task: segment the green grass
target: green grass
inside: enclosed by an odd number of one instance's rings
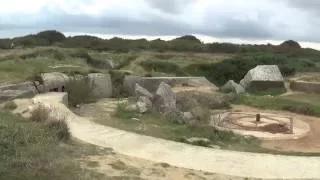
[[[4,109],[9,110],[13,110],[17,108],[17,104],[13,101],[9,101],[4,104]]]
[[[160,60],[148,60],[140,63],[141,66],[146,70],[150,72],[156,71],[154,72],[160,72],[177,75],[178,76],[184,76],[188,74],[184,73],[182,69],[175,63],[170,61]]]
[[[260,142],[258,139],[251,137],[246,137],[237,135],[231,132],[220,131],[211,126],[204,123],[200,123],[196,125],[179,125],[166,118],[162,115],[157,113],[149,113],[142,115],[135,112],[127,111],[124,104],[119,104],[115,112],[114,116],[114,120],[108,121],[100,121],[100,123],[105,123],[112,126],[122,129],[152,136],[167,139],[181,142],[185,142],[185,139],[192,137],[200,137],[207,138],[211,141],[210,144],[214,145],[218,145],[224,148],[231,149],[237,149],[241,147],[251,148],[258,147]],[[132,120],[133,117],[141,120],[139,121]]]
[[[96,147],[82,144],[72,140],[65,142],[60,140],[58,132],[52,126],[25,120],[18,116],[16,116],[4,111],[0,111],[0,179],[30,180],[47,179],[45,180],[66,179],[74,180],[83,179],[102,179],[101,175],[88,170],[83,169],[80,167],[78,159],[84,156],[99,154],[99,150]]]
[[[242,104],[258,108],[264,109],[281,110],[285,110],[290,111],[296,113],[320,117],[320,104],[315,101],[313,102],[315,103],[306,102],[306,100],[301,100],[300,98],[304,99],[303,97],[295,96],[278,96],[272,97],[274,96],[265,96],[245,95],[241,95],[243,96],[238,97],[236,101],[233,103],[238,104]]]
[[[69,74],[77,73],[80,74],[86,74],[94,68],[87,64],[85,59],[78,57],[71,57],[72,52],[71,50],[48,48],[33,48],[31,49],[26,49],[10,51],[4,56],[0,62],[0,82],[19,82],[28,79],[41,72],[63,72]],[[80,66],[78,67],[66,67],[50,68],[53,66],[61,66],[63,65],[67,65]]]

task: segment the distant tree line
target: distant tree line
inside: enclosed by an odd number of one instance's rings
[[[160,39],[149,41],[145,39],[132,40],[124,39],[116,37],[111,39],[102,39],[97,37],[84,35],[81,36],[67,37],[62,33],[54,30],[47,30],[34,35],[29,35],[21,37],[17,37],[12,39],[0,39],[0,49],[10,49],[12,42],[16,46],[23,47],[46,46],[51,46],[53,45],[68,48],[87,48],[100,51],[112,51],[123,52],[143,50],[149,50],[161,52],[167,51],[190,52],[226,53],[251,52],[286,52],[291,51],[294,49],[300,49],[300,45],[296,42],[291,40],[285,42],[278,46],[269,44],[267,45],[243,45],[228,43],[203,43],[198,39],[191,35],[187,35],[169,41],[165,41]]]

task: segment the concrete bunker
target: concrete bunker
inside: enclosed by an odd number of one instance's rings
[[[69,81],[69,77],[65,74],[58,72],[53,72],[51,73],[44,73],[40,75],[40,86],[39,91],[43,93],[50,92],[65,92],[67,84]]]

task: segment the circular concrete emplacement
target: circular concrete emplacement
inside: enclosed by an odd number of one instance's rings
[[[310,128],[308,124],[292,116],[284,116],[276,114],[266,113],[240,112],[227,111],[229,112],[216,112],[211,118],[211,124],[218,129],[226,131],[231,131],[237,134],[244,135],[252,136],[266,140],[272,140],[297,139],[301,138],[305,136],[310,132]]]

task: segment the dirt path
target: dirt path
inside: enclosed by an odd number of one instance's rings
[[[174,166],[203,171],[242,177],[290,179],[295,178],[307,178],[311,179],[320,178],[320,157],[299,157],[239,152],[212,149],[185,144],[136,134],[96,124],[86,119],[73,114],[69,109],[62,104],[55,94],[49,94],[35,97],[40,101],[53,107],[55,111],[67,115],[67,119],[72,135],[80,140],[103,147],[111,147],[117,152],[129,156],[136,157],[156,162],[164,162]]]

